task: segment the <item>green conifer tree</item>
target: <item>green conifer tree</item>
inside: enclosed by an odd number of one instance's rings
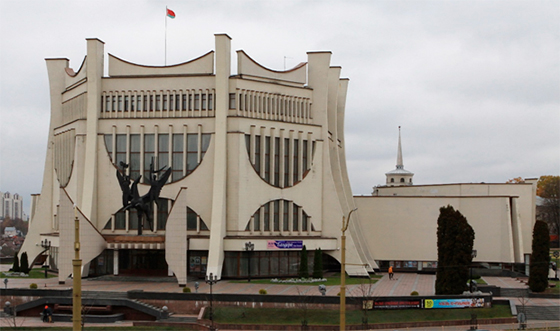
[[[548,287],[548,277],[550,257],[549,253],[550,247],[549,231],[547,223],[543,221],[536,221],[533,229],[532,252],[530,263],[529,283],[528,284],[532,292],[543,292]]]
[[[20,266],[20,271],[26,274],[28,274],[30,270],[29,266],[28,257],[26,252],[23,252],[21,257]]]
[[[474,242],[474,231],[465,218],[459,211],[455,211],[453,207],[449,205],[440,209],[440,215],[438,219],[437,239],[438,251],[438,262],[436,278],[436,294],[460,294],[467,289],[467,283],[469,276],[469,270],[472,260],[472,253]]]
[[[300,261],[299,272],[298,274],[300,278],[307,278],[309,277],[308,260],[308,256],[305,244],[301,251]]]
[[[11,271],[16,272],[20,272],[20,269],[19,260],[17,252],[15,253],[14,254],[14,259],[13,268],[12,266]]]
[[[313,278],[323,278],[323,269],[322,256],[322,252],[321,248],[319,248],[314,251],[314,257],[313,274]]]

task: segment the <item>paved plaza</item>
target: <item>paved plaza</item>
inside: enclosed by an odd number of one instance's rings
[[[363,296],[364,291],[373,291],[373,296],[406,296],[415,291],[422,295],[433,295],[435,291],[435,275],[407,273],[395,273],[394,279],[390,280],[387,274],[381,273],[382,278],[372,285],[364,280],[364,284],[352,285],[347,285],[347,296]],[[82,291],[123,292],[134,290],[142,290],[148,292],[159,292],[182,293],[182,288],[178,286],[173,276],[166,279],[152,279],[146,278],[141,281],[122,280],[117,277],[102,277],[103,280],[86,278],[82,280]],[[305,284],[268,284],[242,283],[223,280],[214,285],[212,291],[217,294],[221,293],[234,294],[257,294],[260,289],[266,289],[269,295],[322,295],[318,290],[318,284],[309,285]],[[7,288],[29,288],[29,284],[36,283],[39,288],[52,289],[72,289],[72,279],[67,279],[65,284],[58,284],[58,278],[39,279],[9,278]],[[490,285],[498,286],[504,289],[527,289],[526,284],[513,278],[505,277],[486,277],[482,279]],[[532,306],[560,306],[560,298],[551,299],[543,298],[529,298],[525,305]],[[39,325],[44,326],[71,326],[71,323],[60,322],[49,324],[40,323],[39,319],[19,318],[25,326]],[[326,295],[335,296],[339,293],[340,286],[328,286]],[[199,280],[199,293],[208,293],[210,288],[203,280]],[[186,284],[193,292],[195,288],[195,279]],[[115,324],[129,327],[133,323],[128,321]],[[517,305],[521,304],[517,297],[507,298],[512,300]],[[9,266],[1,265],[0,270],[7,270]],[[0,326],[7,326],[5,319]],[[492,329],[497,329],[497,326],[492,326]]]

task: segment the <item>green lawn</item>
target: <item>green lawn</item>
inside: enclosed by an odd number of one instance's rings
[[[551,294],[560,294],[560,281],[549,280],[549,283],[553,283],[557,285],[553,288],[550,288],[546,289],[544,293]]]
[[[481,278],[477,278],[479,279],[473,279],[477,284],[482,285],[487,285],[487,283]]]
[[[40,268],[35,268],[30,271],[30,272],[28,277],[12,276],[7,276],[2,272],[0,272],[0,278],[25,278],[38,279],[43,278],[44,280],[44,273],[45,275],[44,269]],[[57,276],[52,274],[48,274],[48,278],[58,277]]]
[[[367,311],[368,324],[380,323],[401,322],[437,321],[450,320],[466,320],[471,318],[471,313],[476,312],[479,318],[493,318],[512,317],[509,306],[503,305],[497,305],[491,308],[465,309],[432,309],[380,310]],[[219,323],[244,324],[267,324],[271,325],[286,324],[300,324],[304,318],[305,310],[302,303],[297,309],[275,309],[255,308],[223,307],[215,308],[214,315],[214,322]],[[307,320],[309,325],[337,325],[339,322],[339,310],[332,310],[307,309]],[[362,324],[363,311],[359,310],[347,311],[346,319],[348,324]]]
[[[292,285],[305,286],[316,286],[322,284],[327,286],[340,285],[340,273],[336,273],[334,274],[329,274],[329,276],[325,277],[328,280],[325,282],[303,283],[294,283]],[[383,276],[377,275],[372,275],[370,279],[357,277],[349,277],[347,274],[346,279],[346,285],[350,285],[369,284],[369,283],[373,284],[377,282]],[[269,279],[251,279],[251,283],[258,284],[274,284],[289,285],[293,283],[274,283]],[[229,282],[238,283],[247,283],[247,280],[233,280]]]

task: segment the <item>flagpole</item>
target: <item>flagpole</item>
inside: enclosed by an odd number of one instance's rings
[[[165,52],[164,66],[166,66],[167,50],[167,15],[168,17],[167,12],[167,7],[166,5],[165,20],[165,49],[164,54]]]

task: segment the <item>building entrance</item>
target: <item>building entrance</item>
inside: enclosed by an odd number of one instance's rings
[[[165,259],[165,250],[120,250],[119,252],[119,274],[125,275],[146,276],[167,276],[168,272],[168,266]]]

